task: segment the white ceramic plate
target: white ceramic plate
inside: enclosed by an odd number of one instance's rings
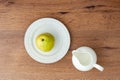
[[[32,23],[27,30],[25,34],[24,41],[24,43],[26,50],[31,57],[35,60],[41,63],[53,63],[58,61],[64,57],[68,50],[70,45],[70,36],[68,31],[64,24],[57,20],[52,18],[41,18],[43,19],[39,19]],[[51,51],[49,52],[43,52],[38,49],[37,48],[35,44],[35,39],[38,35],[42,33],[47,33],[45,32],[50,33],[55,37],[55,45]]]

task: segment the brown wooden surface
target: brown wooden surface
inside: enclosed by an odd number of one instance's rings
[[[0,0],[0,80],[120,80],[120,0]],[[24,35],[26,30],[31,23],[35,20],[44,17],[52,17],[58,19],[64,23],[66,25],[70,32],[71,36],[71,45],[69,50],[67,54],[63,59],[56,63],[47,65],[38,63],[28,56],[24,47]],[[97,71],[99,70],[93,69],[88,72],[80,72],[76,70],[73,66],[71,62],[71,51],[83,45],[89,46],[93,48],[94,48],[97,53],[98,57],[98,63],[104,67],[106,69],[102,72]]]

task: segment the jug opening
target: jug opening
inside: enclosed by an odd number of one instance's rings
[[[84,52],[78,52],[74,54],[73,54],[79,61],[80,64],[84,66],[89,66],[87,65],[91,64],[92,60],[91,55],[88,53],[86,52],[82,53]]]

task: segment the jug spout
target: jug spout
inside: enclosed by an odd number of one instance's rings
[[[76,52],[76,50],[73,50],[72,53],[73,56]]]
[[[73,54],[76,58],[76,54],[79,53],[75,50],[73,50],[72,52],[72,56]]]

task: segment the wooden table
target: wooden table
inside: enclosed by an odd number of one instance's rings
[[[0,0],[0,80],[120,80],[120,0]],[[71,45],[69,50],[66,56],[61,60],[55,63],[47,65],[45,64],[41,64],[35,61],[29,56],[28,55],[24,47],[24,35],[26,30],[31,23],[36,20],[44,17],[50,17],[55,18],[63,22],[67,27],[71,35]],[[88,72],[81,72],[75,69],[71,62],[72,50],[73,50],[83,45],[92,47],[97,53],[98,59],[98,63],[104,67],[106,69],[102,72],[98,71],[99,70],[93,69]]]

